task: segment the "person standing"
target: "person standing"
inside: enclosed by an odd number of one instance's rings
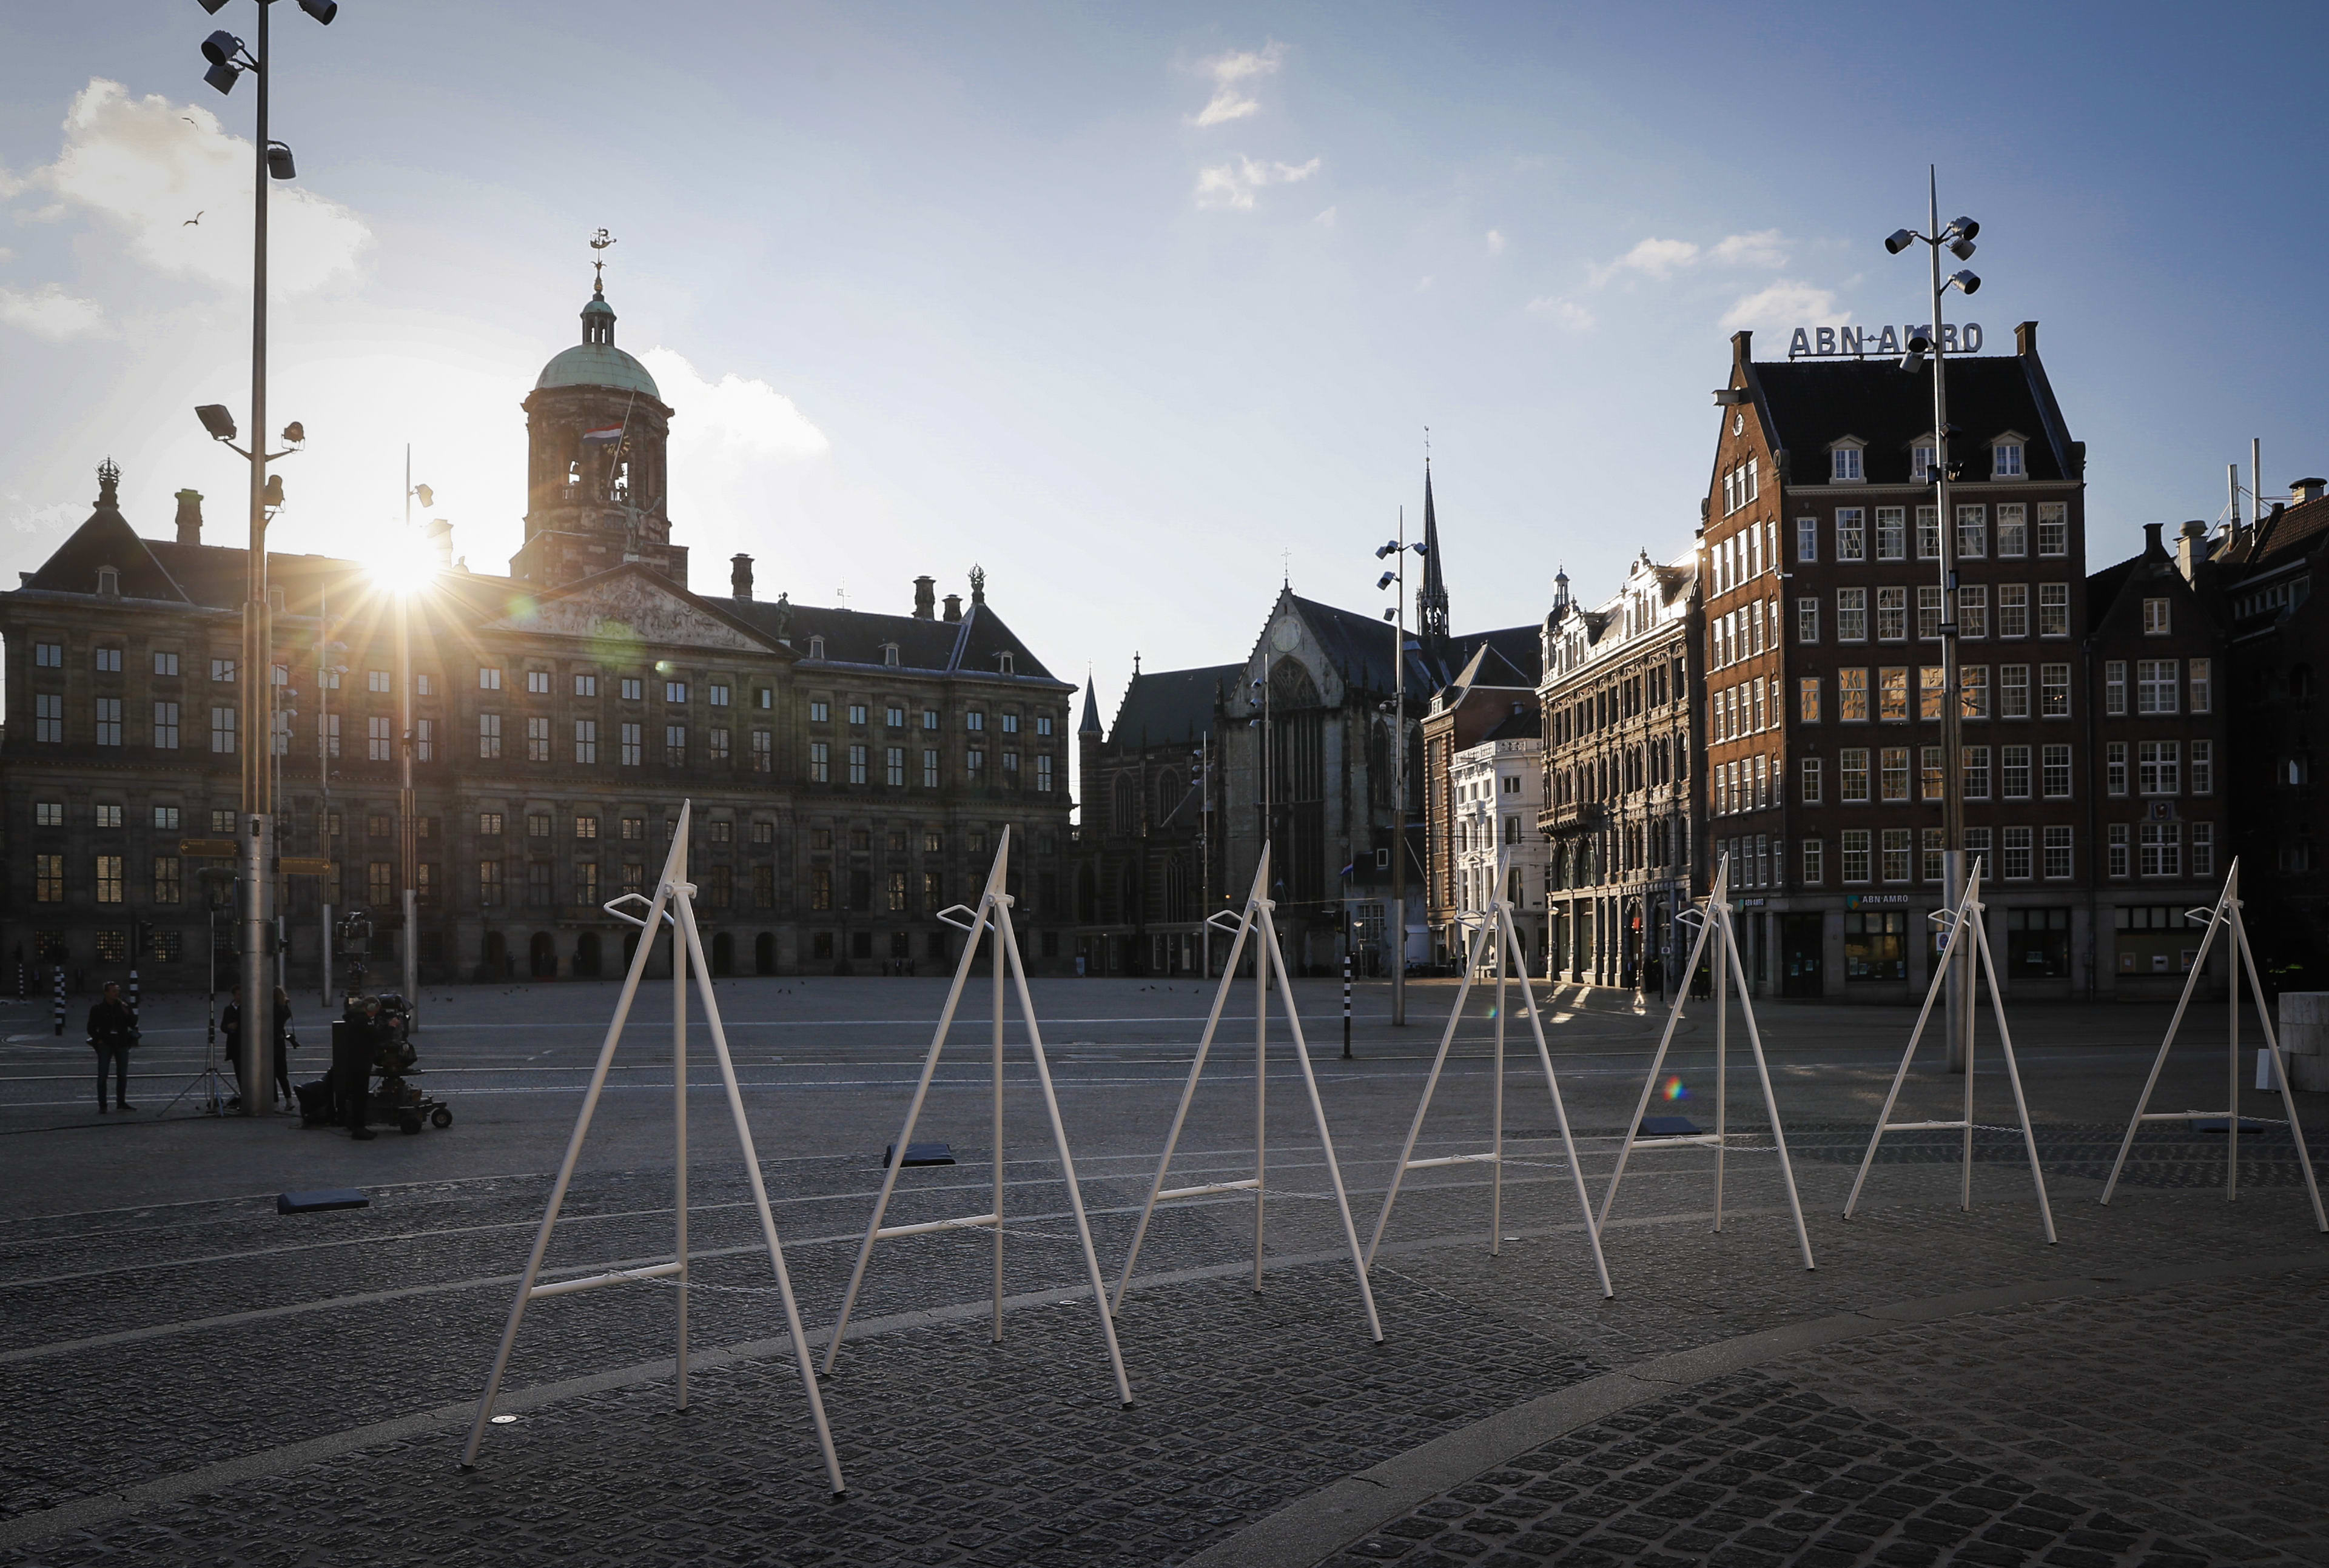
[[[230,1103],[230,1109],[239,1108],[249,1089],[244,1082],[241,1045],[242,1022],[241,991],[238,984],[232,989],[230,1000],[221,1012],[219,1023],[220,1033],[226,1057],[231,1064],[238,1086],[238,1094]]]
[[[378,1136],[366,1126],[369,1079],[382,1043],[382,1032],[378,997],[365,996],[360,1011],[353,1006],[333,1030],[333,1075],[335,1102],[352,1139],[368,1141]]]
[[[137,1042],[138,1031],[135,1018],[121,996],[118,982],[107,982],[100,1000],[91,1008],[88,1020],[88,1038],[97,1056],[99,1108],[101,1114],[108,1111],[106,1086],[108,1065],[115,1078],[115,1098],[123,1112],[133,1109],[127,1096],[128,1049]]]
[[[285,1111],[296,1113],[297,1108],[296,1096],[288,1073],[288,1050],[293,1042],[290,1033],[291,1009],[290,1000],[284,987],[278,986],[273,990],[271,1027],[272,1066],[274,1086]]]

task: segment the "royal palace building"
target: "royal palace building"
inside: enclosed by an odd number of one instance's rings
[[[126,972],[136,952],[146,985],[201,986],[215,911],[231,907],[240,747],[273,743],[278,850],[300,873],[278,881],[287,978],[318,981],[324,906],[371,913],[374,969],[391,973],[411,941],[425,981],[603,976],[625,959],[630,930],[599,907],[623,892],[651,889],[684,803],[693,802],[691,865],[712,967],[733,973],[931,972],[960,951],[940,911],[976,897],[1006,829],[1022,946],[1032,969],[1069,967],[1067,728],[1073,687],[1056,679],[989,606],[980,572],[941,603],[929,576],[900,583],[900,614],[815,607],[757,594],[751,558],[735,557],[726,596],[696,593],[665,507],[667,407],[645,366],[615,345],[615,312],[594,290],[578,343],[551,360],[526,399],[529,487],[523,543],[504,576],[468,571],[438,523],[434,577],[408,597],[414,728],[401,732],[394,605],[363,563],[325,556],[270,555],[270,668],[239,668],[245,551],[203,542],[200,495],[181,491],[174,538],[142,537],[121,511],[109,463],[89,520],[0,603],[6,662],[6,729],[0,761],[9,879],[0,947],[16,963],[63,966],[91,982]],[[414,760],[416,931],[401,931],[399,772],[406,746]],[[251,678],[270,682],[273,737],[240,734],[238,694]]]

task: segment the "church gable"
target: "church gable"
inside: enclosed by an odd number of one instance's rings
[[[590,639],[617,638],[657,645],[698,647],[740,653],[766,653],[768,644],[664,580],[635,568],[622,568],[580,582],[567,591],[538,600],[487,624],[483,630]]]

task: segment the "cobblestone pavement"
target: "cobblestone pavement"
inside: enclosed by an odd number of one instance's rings
[[[1712,1167],[1706,1150],[1662,1150],[1636,1160],[1606,1239],[1617,1299],[1598,1298],[1567,1169],[1545,1124],[1510,1131],[1501,1256],[1489,1257],[1482,1167],[1410,1177],[1373,1275],[1387,1340],[1372,1346],[1297,1080],[1273,1090],[1269,1279],[1250,1290],[1251,1201],[1240,1195],[1160,1210],[1118,1328],[1137,1403],[1117,1409],[1057,1165],[1014,1101],[1004,1342],[988,1342],[991,1242],[977,1232],[883,1243],[826,1397],[852,1492],[827,1499],[743,1181],[708,1132],[692,1178],[693,1402],[683,1414],[670,1394],[673,1287],[648,1282],[539,1302],[525,1319],[500,1426],[470,1475],[452,1464],[549,1184],[542,1172],[460,1169],[475,1148],[391,1141],[396,1159],[455,1162],[440,1178],[371,1184],[372,1208],[282,1220],[265,1199],[210,1197],[0,1222],[0,1563],[1162,1563],[1182,1561],[1334,1482],[1525,1403],[1656,1358],[1807,1320],[1964,1291],[2277,1256],[2318,1246],[2285,1131],[2242,1138],[2242,1197],[2223,1202],[2221,1139],[2174,1128],[2146,1134],[2112,1207],[2094,1205],[2144,1058],[2121,1050],[2096,1089],[2092,1057],[2029,1069],[2061,1244],[2043,1244],[2017,1135],[1979,1139],[1974,1213],[1958,1212],[1953,1142],[1889,1141],[1856,1220],[1837,1219],[1888,1066],[1881,1044],[1856,1067],[1782,1090],[1818,1270],[1801,1269],[1771,1157],[1732,1154],[1723,1234],[1708,1229]],[[2329,1558],[2317,1327],[2328,1271],[2175,1285],[2098,1303],[2000,1310],[1887,1329],[1683,1387],[1514,1459],[1353,1544],[1320,1539],[1308,1561],[2064,1563]],[[834,1317],[880,1173],[863,1128],[893,1123],[903,1094],[888,1084],[833,1105],[844,1126],[781,1124],[763,1169],[815,1343]],[[1102,1047],[1061,1069],[1064,1094],[1105,1095],[1113,1122],[1077,1110],[1079,1182],[1104,1269],[1120,1267],[1186,1055]],[[549,1258],[561,1276],[669,1255],[671,1178],[616,1108],[618,1163],[583,1169]],[[1361,1237],[1371,1229],[1420,1072],[1412,1056],[1327,1084]],[[985,1210],[993,1188],[986,1150],[958,1144],[962,1164],[903,1172],[891,1224]],[[1641,1066],[1627,1057],[1573,1094],[1588,1182],[1598,1200]],[[1250,1082],[1193,1123],[1175,1180],[1221,1180],[1247,1171]],[[1451,1075],[1422,1153],[1478,1148],[1480,1077]],[[572,1101],[536,1095],[526,1113],[555,1129]],[[351,1146],[280,1133],[329,1161]],[[801,1073],[863,1072],[867,1055]]]

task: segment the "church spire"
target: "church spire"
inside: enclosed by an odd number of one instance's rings
[[[1449,635],[1449,608],[1441,562],[1440,543],[1437,530],[1429,460],[1427,454],[1424,508],[1423,574],[1416,603],[1418,632],[1424,638],[1445,639]]]
[[[1080,735],[1100,736],[1103,732],[1103,727],[1098,711],[1095,685],[1089,672],[1082,715],[1079,731]]]

